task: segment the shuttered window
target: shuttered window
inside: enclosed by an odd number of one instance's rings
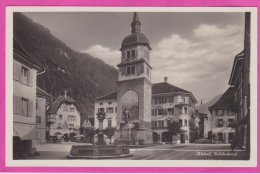
[[[24,84],[29,86],[33,86],[33,78],[32,71],[30,69],[23,66],[19,63],[14,61],[13,68],[13,76],[14,80],[18,81]]]
[[[33,115],[33,102],[27,99],[15,96],[13,96],[13,110],[14,114],[17,114],[23,116],[32,117]]]

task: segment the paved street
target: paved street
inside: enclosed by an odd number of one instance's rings
[[[120,158],[120,160],[245,160],[249,159],[249,155],[245,152],[237,149],[231,153],[230,146],[225,144],[221,145],[205,144],[190,144],[188,145],[158,145],[149,147],[141,148],[136,148],[138,149],[131,148],[130,151],[133,156],[126,158]],[[27,159],[42,159],[40,160],[49,159],[66,159],[67,154],[68,155],[72,145],[76,144],[78,145],[81,143],[65,143],[63,144],[45,144],[37,145],[37,150],[40,154],[40,156],[34,156]]]

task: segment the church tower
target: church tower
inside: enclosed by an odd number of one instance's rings
[[[118,87],[117,92],[117,120],[118,130],[122,128],[125,125],[123,112],[126,108],[130,112],[131,116],[131,123],[135,124],[134,133],[134,138],[139,140],[146,144],[152,143],[151,118],[151,103],[152,93],[151,72],[152,68],[150,64],[150,60],[149,53],[151,49],[149,41],[144,34],[140,32],[141,27],[141,23],[139,20],[138,13],[135,11],[131,25],[131,34],[124,38],[122,42],[120,50],[121,52],[121,63],[118,64],[118,79],[117,83]]]

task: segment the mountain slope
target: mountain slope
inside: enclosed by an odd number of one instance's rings
[[[208,108],[217,102],[222,95],[222,94],[219,95],[214,97],[213,99],[206,103],[198,106],[195,108],[197,109],[199,113],[207,114],[210,113],[208,109]]]
[[[106,64],[101,60],[92,57],[88,54],[75,51],[70,48],[56,37],[52,35],[48,29],[30,19],[21,13],[14,13],[14,28],[13,32],[16,39],[27,52],[27,53],[47,67],[45,73],[37,76],[37,85],[48,93],[52,93],[56,97],[63,95],[65,90],[69,96],[76,100],[84,117],[90,114],[93,114],[93,104],[91,103],[91,99],[112,92],[116,90],[117,70],[113,67]]]

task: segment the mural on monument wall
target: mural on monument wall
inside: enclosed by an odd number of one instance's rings
[[[130,110],[131,116],[131,120],[139,120],[139,108],[138,95],[135,91],[131,90],[125,92],[122,98],[122,110],[123,112],[126,108],[129,112]]]

